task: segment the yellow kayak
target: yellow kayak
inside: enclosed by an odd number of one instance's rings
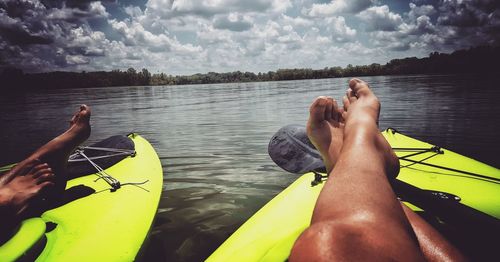
[[[400,159],[401,169],[397,179],[414,187],[447,199],[442,201],[457,202],[478,211],[488,219],[495,220],[500,218],[500,170],[472,159],[412,138],[399,133],[392,129],[381,132],[394,149]],[[249,219],[220,246],[207,260],[208,262],[221,261],[286,261],[293,245],[298,236],[309,226],[316,200],[324,184],[324,179],[313,173],[306,173],[300,177],[293,183],[269,202]],[[413,204],[407,203],[413,210],[422,210]]]
[[[156,213],[163,185],[163,175],[161,163],[155,151],[148,141],[136,134],[131,134],[127,137],[132,141],[136,151],[99,173],[95,169],[93,174],[85,175],[69,180],[65,192],[76,192],[83,191],[88,193],[74,198],[63,205],[45,212],[41,216],[25,220],[12,238],[0,247],[0,261],[14,261],[20,259],[32,261],[133,261],[137,256],[150,230]]]

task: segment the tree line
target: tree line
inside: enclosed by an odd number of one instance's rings
[[[281,69],[274,71],[256,73],[239,71],[223,73],[212,72],[182,76],[174,76],[163,73],[151,74],[146,68],[140,71],[130,68],[124,72],[120,70],[89,72],[62,72],[62,71],[43,73],[25,74],[22,70],[14,68],[4,68],[0,75],[0,80],[5,91],[9,91],[36,88],[56,89],[61,88],[78,88],[118,86],[157,85],[175,85],[221,83],[294,80],[361,76],[388,75],[411,74],[486,74],[499,73],[497,64],[500,60],[500,46],[482,46],[463,50],[459,50],[449,54],[434,52],[424,58],[411,57],[400,59],[394,59],[383,65],[375,63],[368,65],[364,65],[340,67],[326,67],[322,69],[301,68],[297,69]]]

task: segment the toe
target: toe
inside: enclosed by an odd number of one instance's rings
[[[310,108],[310,116],[309,120],[311,124],[319,124],[325,120],[325,113],[327,102],[327,101],[326,97],[320,96],[314,101]]]
[[[11,179],[17,176],[23,176],[27,174],[37,165],[41,163],[41,161],[37,158],[32,158],[24,161],[18,164],[13,168],[6,174],[6,178]]]
[[[91,112],[90,107],[84,104],[83,103],[80,107],[79,117],[86,121],[88,121],[90,118]]]
[[[38,178],[47,173],[53,173],[52,169],[49,167],[47,166],[36,170],[33,174],[34,179],[35,178]]]
[[[40,175],[37,179],[37,184],[41,184],[45,182],[53,182],[55,177],[55,176],[52,172],[48,171]]]
[[[341,123],[345,123],[346,115],[347,117],[347,112],[342,108],[340,108],[339,111],[339,122]]]
[[[70,125],[73,125],[80,122],[84,123],[88,123],[89,121],[91,112],[89,107],[87,105],[83,104],[82,104],[79,109],[80,110],[76,112],[70,121]]]
[[[367,83],[359,79],[355,78],[354,78],[349,81],[349,86],[358,97],[360,96],[371,95],[372,93]]]
[[[343,107],[344,111],[347,111],[349,106],[350,106],[350,102],[347,96],[344,96],[343,99]]]
[[[348,90],[347,88],[346,95],[350,103],[352,103],[356,101],[357,99],[357,97],[354,92],[350,87]]]
[[[340,113],[338,105],[336,100],[333,100],[332,117],[333,120],[338,122],[340,119],[340,114],[338,113]]]
[[[333,107],[333,98],[331,97],[326,97],[327,101],[325,111],[325,120],[329,121],[332,120],[333,114],[332,115]]]
[[[27,175],[31,175],[36,178],[37,177],[41,175],[44,171],[50,168],[48,164],[44,163],[42,163],[33,167],[27,174]]]
[[[45,181],[47,182],[43,182],[38,185],[38,187],[40,190],[44,190],[44,189],[54,186],[54,183],[51,181]]]

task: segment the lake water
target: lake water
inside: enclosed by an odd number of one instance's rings
[[[69,118],[76,110],[79,104],[86,103],[92,107],[92,134],[88,142],[94,142],[115,134],[139,133],[150,141],[161,158],[164,174],[164,189],[155,224],[145,256],[150,259],[176,261],[198,261],[205,258],[258,209],[298,177],[285,173],[273,163],[267,154],[267,145],[271,136],[281,127],[288,124],[305,124],[308,116],[308,107],[316,96],[325,95],[341,98],[346,91],[348,78],[274,82],[179,86],[115,87],[77,90],[35,91],[24,94],[3,94],[0,98],[0,143],[2,147],[0,165],[17,161],[67,128]],[[372,86],[382,103],[380,128],[394,127],[405,134],[455,151],[500,168],[500,95],[499,78],[481,78],[473,76],[431,76],[417,75],[364,77]]]

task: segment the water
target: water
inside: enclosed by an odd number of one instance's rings
[[[157,217],[145,255],[148,259],[176,261],[198,261],[205,258],[258,209],[297,178],[277,168],[267,155],[267,144],[273,133],[283,126],[292,123],[303,124],[307,121],[309,104],[318,95],[329,95],[339,98],[345,93],[348,78],[276,82],[154,87],[116,87],[73,90],[41,91],[0,97],[0,143],[3,148],[0,159],[1,164],[17,161],[34,149],[65,130],[69,119],[79,104],[86,103],[92,107],[92,133],[89,144],[112,135],[138,132],[151,142],[160,156],[164,172],[164,191],[161,199]],[[384,76],[363,78],[372,85],[382,104],[380,128],[393,127],[408,135],[459,152],[500,168],[500,141],[499,137],[500,89],[495,86],[500,78],[482,78],[471,76]]]

